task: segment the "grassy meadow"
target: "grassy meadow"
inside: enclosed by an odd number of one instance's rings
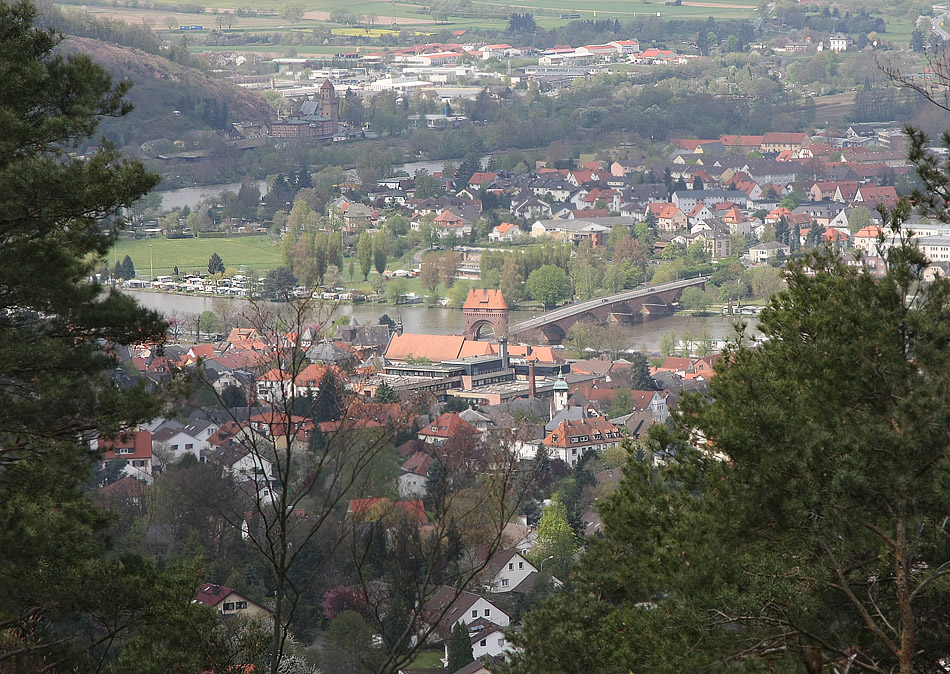
[[[146,279],[150,273],[150,245],[151,249],[151,260],[155,276],[172,274],[176,265],[182,274],[197,271],[207,275],[208,261],[216,251],[222,259],[228,272],[236,271],[245,266],[258,272],[264,272],[281,264],[279,246],[272,244],[268,235],[228,238],[188,239],[173,239],[123,240],[118,243],[114,252],[107,261],[112,267],[114,260],[122,261],[125,255],[129,255],[134,263],[137,278]]]

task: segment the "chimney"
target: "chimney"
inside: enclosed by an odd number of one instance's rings
[[[502,366],[503,370],[509,369],[508,341],[506,337],[500,337],[498,341],[499,343],[499,350],[502,360]]]
[[[536,390],[535,367],[535,361],[531,360],[529,362],[528,385],[529,383],[529,398],[536,398]]]

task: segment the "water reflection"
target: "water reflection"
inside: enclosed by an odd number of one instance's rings
[[[732,339],[738,319],[717,314],[701,317],[679,314],[630,326],[630,349],[653,353],[659,353],[664,336],[672,334],[681,339],[687,337],[698,342],[703,339],[718,340]],[[362,324],[375,324],[383,313],[396,320],[399,316],[406,332],[434,334],[461,334],[465,328],[461,310],[442,307],[406,306],[395,307],[390,305],[361,304],[357,305],[340,305],[334,308],[333,316],[351,316]],[[158,311],[167,316],[215,311],[223,302],[238,308],[244,300],[233,298],[173,294],[131,290],[127,293],[134,297],[144,306]],[[513,311],[510,316],[511,324],[533,317],[537,312]],[[754,325],[756,318],[742,317],[745,322]],[[262,303],[276,310],[280,305],[268,302]],[[747,328],[747,334],[755,332],[750,324]]]

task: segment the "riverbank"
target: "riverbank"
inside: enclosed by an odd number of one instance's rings
[[[720,312],[701,317],[678,314],[654,319],[629,326],[629,339],[626,349],[652,354],[660,354],[666,340],[673,336],[678,340],[685,336],[701,339],[707,338],[715,343],[734,338],[737,324],[741,322],[747,323],[746,333],[755,335],[754,318],[746,316],[723,316]],[[392,319],[401,321],[406,332],[417,334],[463,334],[465,326],[461,310],[447,307],[427,307],[423,305],[394,305],[365,303],[361,304],[334,304],[331,314],[334,319],[345,315],[361,324],[377,324],[381,315],[386,314]],[[230,313],[239,312],[248,300],[238,297],[216,296],[136,290],[125,291],[146,307],[155,310],[166,316],[228,311]],[[511,311],[508,322],[514,324],[533,317],[538,313],[533,311]],[[282,306],[278,303],[262,302],[266,306],[276,311]]]

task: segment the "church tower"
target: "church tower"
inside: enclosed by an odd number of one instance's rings
[[[564,378],[563,373],[560,373],[555,384],[553,389],[554,393],[554,401],[553,399],[555,413],[559,412],[567,408],[569,387]]]
[[[319,91],[317,112],[319,117],[331,120],[335,124],[339,122],[339,99],[331,82],[327,78],[321,86]]]

